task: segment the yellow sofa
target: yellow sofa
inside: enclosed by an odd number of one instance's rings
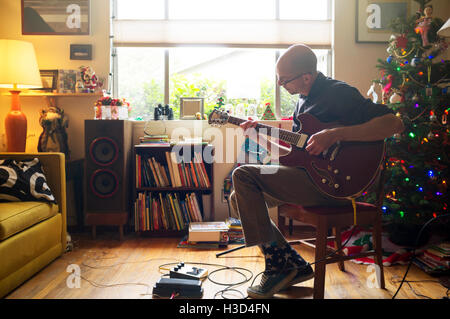
[[[6,202],[0,203],[0,298],[6,295],[65,252],[67,243],[66,234],[66,193],[65,170],[65,157],[63,153],[0,153],[0,159],[8,159],[23,160],[37,157],[42,164],[48,184],[58,204],[50,204],[42,202]]]

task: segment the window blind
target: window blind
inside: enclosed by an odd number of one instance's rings
[[[156,45],[160,46],[191,45],[245,45],[270,47],[275,46],[286,46],[295,43],[303,43],[316,48],[331,46],[332,30],[331,20],[215,20],[141,20],[113,19],[112,26],[113,44],[118,47],[123,46],[151,46]]]

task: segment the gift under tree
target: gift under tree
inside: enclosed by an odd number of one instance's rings
[[[416,15],[407,19],[396,19],[391,24],[392,33],[387,50],[389,56],[384,60],[379,59],[378,67],[381,73],[380,79],[376,79],[369,93],[374,92],[374,85],[381,85],[382,103],[395,111],[403,120],[405,127],[404,131],[387,140],[385,197],[383,206],[384,218],[397,224],[422,226],[429,220],[449,212],[448,206],[449,198],[448,192],[449,174],[449,132],[448,113],[450,109],[449,85],[450,81],[450,61],[444,59],[448,44],[444,38],[438,36],[437,32],[444,23],[441,19],[433,17],[433,8],[428,0],[419,0],[420,10]],[[435,224],[441,224],[449,219],[444,218]],[[448,224],[443,226],[448,228]]]

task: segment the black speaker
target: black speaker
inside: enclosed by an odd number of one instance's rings
[[[95,238],[95,225],[115,225],[120,226],[120,235],[123,236],[123,231],[122,226],[127,224],[131,204],[130,200],[131,182],[130,176],[131,168],[132,122],[125,120],[85,120],[85,196],[85,224],[93,226],[92,230]]]

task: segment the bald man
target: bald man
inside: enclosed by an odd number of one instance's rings
[[[235,169],[232,174],[234,190],[231,196],[232,206],[242,223],[246,246],[258,245],[265,256],[265,269],[259,285],[248,287],[247,292],[251,298],[270,298],[279,291],[291,286],[313,278],[314,273],[311,267],[289,244],[269,217],[268,208],[278,206],[283,203],[292,203],[306,206],[330,206],[349,205],[351,201],[334,199],[322,193],[317,189],[303,168],[278,166],[273,174],[261,173],[261,165],[244,165]],[[312,135],[307,142],[306,150],[312,155],[318,155],[338,141],[373,141],[382,140],[402,131],[404,127],[402,121],[387,107],[364,98],[357,89],[343,82],[326,77],[317,70],[317,59],[313,51],[305,45],[299,44],[290,47],[277,61],[276,68],[279,85],[284,87],[291,95],[300,94],[293,117],[293,131],[297,131],[301,128],[297,116],[301,113],[310,113],[322,122],[336,122],[344,126],[324,130]],[[241,124],[244,133],[267,147],[269,152],[285,156],[290,150],[252,131],[258,122],[249,120]]]

